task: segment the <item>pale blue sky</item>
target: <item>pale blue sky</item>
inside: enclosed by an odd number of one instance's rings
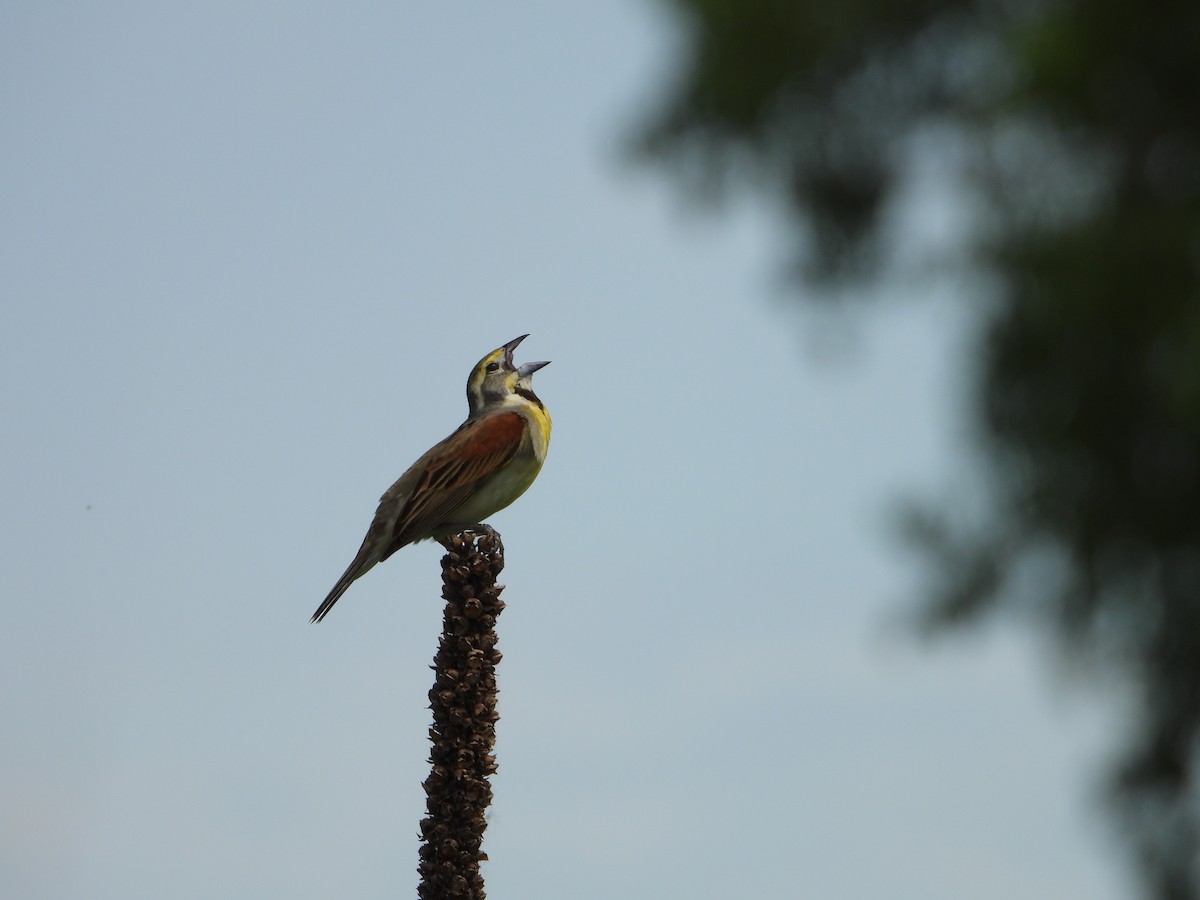
[[[518,359],[552,359],[535,380],[557,426],[542,478],[518,504],[493,519],[508,546],[496,795],[485,844],[490,898],[749,897],[1111,900],[1127,892],[1093,796],[1112,728],[1103,711],[1063,689],[1025,632],[1007,629],[927,647],[894,626],[920,579],[886,527],[897,498],[938,488],[962,465],[963,297],[899,303],[856,323],[850,351],[813,354],[842,333],[783,302],[775,281],[782,245],[770,219],[742,205],[716,220],[685,203],[659,173],[629,167],[618,148],[668,66],[673,37],[650,2],[544,3],[7,3],[0,5],[0,304],[4,622],[0,635],[0,896],[35,900],[413,897],[426,748],[428,669],[440,625],[438,547],[409,547],[355,585],[321,627],[307,619],[357,549],[382,490],[465,414],[464,379],[480,355],[527,331]]]

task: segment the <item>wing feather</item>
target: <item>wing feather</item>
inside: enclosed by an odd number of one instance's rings
[[[453,515],[479,487],[513,458],[519,448],[526,429],[524,418],[516,412],[506,412],[468,421],[446,439],[430,450],[414,468],[421,472],[396,520],[393,540],[383,558],[405,545],[426,536],[438,526],[454,522]]]

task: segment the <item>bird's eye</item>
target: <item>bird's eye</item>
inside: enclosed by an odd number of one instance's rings
[[[495,362],[490,362],[486,367],[486,371],[491,372],[497,371],[499,368],[499,364]]]

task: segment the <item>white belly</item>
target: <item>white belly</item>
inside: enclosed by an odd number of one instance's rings
[[[533,454],[520,454],[501,472],[480,488],[454,515],[454,522],[445,524],[465,525],[480,524],[496,512],[508,506],[524,493],[536,478],[542,464]]]

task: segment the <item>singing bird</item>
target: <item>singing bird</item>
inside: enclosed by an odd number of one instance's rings
[[[354,581],[404,546],[425,539],[437,539],[482,526],[483,521],[521,496],[537,477],[545,459],[551,431],[551,418],[530,384],[533,373],[549,364],[547,360],[513,366],[513,351],[529,335],[522,335],[483,357],[473,369],[467,382],[468,417],[453,433],[426,452],[382,496],[373,521],[356,557],[310,619],[319,623]]]

